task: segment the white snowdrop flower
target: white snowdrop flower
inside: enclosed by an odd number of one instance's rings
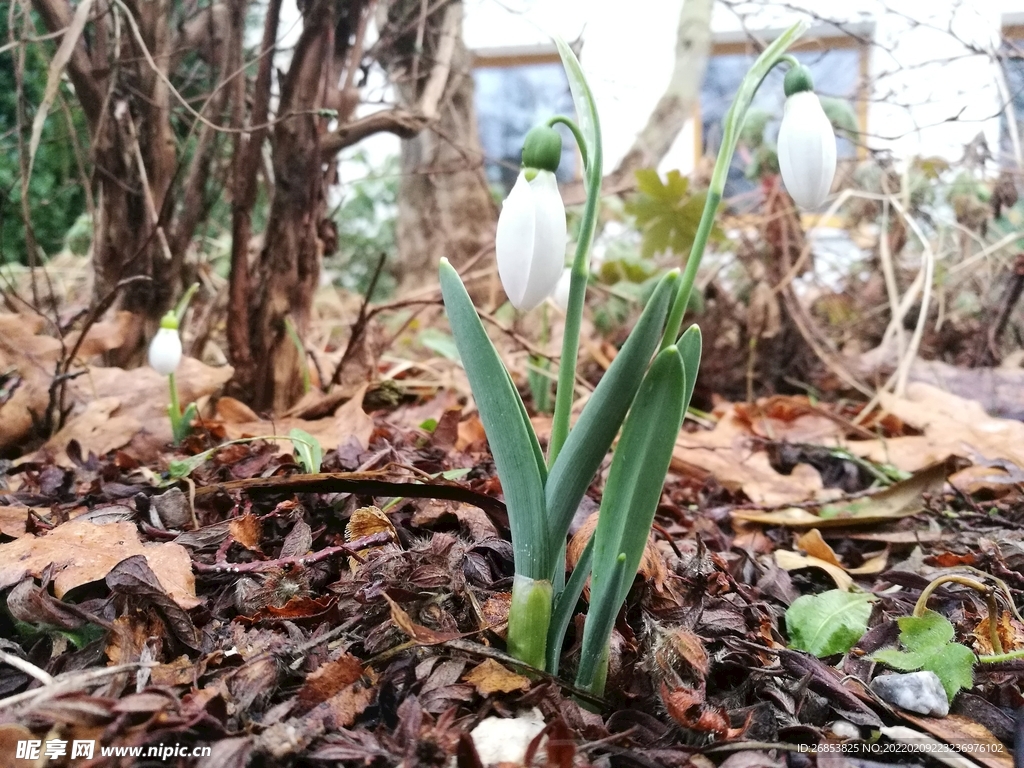
[[[563,272],[567,231],[564,205],[559,193],[555,174],[561,155],[561,136],[549,126],[541,126],[530,131],[524,141],[523,168],[503,205],[498,221],[495,246],[499,274],[503,287],[513,306],[522,311],[533,309],[551,295]]]
[[[824,111],[818,97],[813,91],[809,74],[803,66],[792,68],[785,78],[786,101],[778,139],[778,160],[783,181],[789,194],[800,207],[811,209],[819,207],[828,196],[836,170],[836,137],[831,123]]]
[[[172,312],[161,321],[161,326],[151,341],[148,352],[148,361],[150,366],[159,373],[165,376],[174,372],[180,363],[182,355],[182,344],[179,334],[177,322]]]

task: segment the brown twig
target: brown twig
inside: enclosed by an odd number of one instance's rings
[[[331,558],[337,555],[346,555],[362,562],[359,550],[388,543],[394,540],[392,532],[382,531],[352,541],[345,545],[332,546],[308,555],[287,557],[263,561],[254,561],[246,563],[231,563],[221,562],[210,564],[193,561],[193,569],[198,573],[214,574],[219,573],[235,574],[269,572],[296,566],[305,567]]]

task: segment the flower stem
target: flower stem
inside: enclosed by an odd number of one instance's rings
[[[177,387],[174,373],[173,372],[168,375],[170,398],[169,412],[172,425],[172,431],[177,436],[177,425],[181,417],[181,412]]]
[[[588,256],[596,228],[602,177],[603,154],[600,126],[594,114],[595,146],[588,147],[581,131],[575,123],[567,118],[559,116],[551,119],[548,124],[560,123],[568,126],[579,146],[585,164],[587,196],[571,271],[569,298],[567,306],[563,341],[548,457],[548,467],[552,466],[568,436],[570,415],[575,387],[575,376],[579,345],[579,338],[589,270]]]
[[[806,29],[806,22],[799,22],[791,27],[765,49],[745,76],[724,120],[722,144],[717,157],[701,219],[674,302],[670,311],[661,349],[674,344],[679,335],[683,319],[719,204],[724,193],[725,182],[749,107],[755,94],[771,69],[781,62],[787,62],[792,66],[797,60],[785,52]]]

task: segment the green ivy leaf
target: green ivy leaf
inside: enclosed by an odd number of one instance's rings
[[[929,610],[921,617],[908,616],[897,619],[900,629],[899,641],[906,650],[884,649],[874,653],[872,659],[902,671],[926,670],[934,672],[940,679],[950,702],[960,689],[973,687],[973,666],[976,660],[974,653],[964,645],[953,642],[955,631],[953,625],[941,614]]]
[[[686,256],[692,246],[703,211],[707,195],[706,190],[694,193],[689,190],[689,180],[676,170],[670,171],[663,183],[657,172],[651,169],[643,169],[636,172],[638,192],[624,207],[625,211],[635,218],[637,226],[643,236],[641,253],[644,258],[649,258],[658,253],[669,251]],[[721,239],[721,230],[713,229],[711,237]]]
[[[847,652],[864,635],[871,612],[872,595],[863,593],[849,593],[839,590],[831,590],[817,595],[805,595],[795,600],[786,612],[785,619],[791,647],[811,653],[816,656],[821,657]]]

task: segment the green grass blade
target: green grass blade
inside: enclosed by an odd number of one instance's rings
[[[591,396],[550,471],[546,485],[546,498],[552,536],[563,540],[579,503],[610,447],[641,385],[642,375],[659,343],[663,324],[676,288],[679,272],[671,271],[659,282],[636,326]]]
[[[659,354],[645,377],[624,425],[612,462],[596,528],[591,585],[591,614],[601,617],[611,614],[611,621],[588,619],[583,638],[583,658],[599,659],[607,644],[614,617],[625,598],[639,565],[649,534],[682,419],[685,376],[679,350],[672,345]],[[582,658],[577,684],[586,689],[593,685],[596,668],[584,667]],[[616,575],[620,567],[625,568],[623,579]],[[624,555],[624,566],[618,565]]]
[[[502,486],[509,517],[517,573],[535,579],[550,580],[558,548],[553,546],[547,522],[543,476],[537,462],[543,463],[536,437],[525,416],[525,408],[498,354],[486,333],[457,271],[443,258],[440,267],[441,289],[451,328],[473,392]]]

